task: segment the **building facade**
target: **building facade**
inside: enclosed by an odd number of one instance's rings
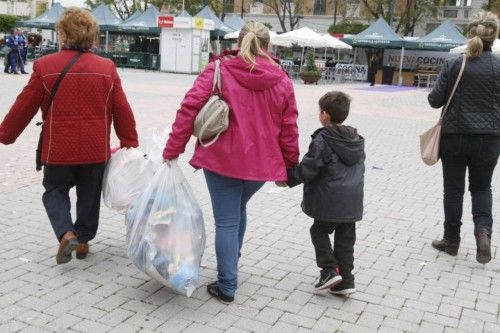
[[[0,0],[0,14],[32,17],[34,5],[36,8],[36,2],[31,0]]]
[[[345,20],[369,23],[369,14],[359,0],[303,0],[301,6],[295,15],[299,20],[298,26],[307,26],[320,32],[326,32],[330,26],[334,21],[334,14],[337,13],[335,22],[339,23]],[[428,33],[438,26],[443,20],[449,20],[462,27],[466,26],[468,19],[483,7],[489,0],[445,0],[445,5],[439,9],[437,17],[427,17],[415,28],[415,36],[422,36]],[[282,0],[222,0],[225,15],[230,14],[242,15],[246,21],[254,20],[270,24],[273,30],[280,32],[282,31],[281,25],[275,12],[268,4],[283,4]],[[394,0],[394,5],[395,19],[397,20],[398,15],[397,11],[404,7],[406,0]],[[290,7],[294,13],[294,2],[291,0]],[[287,19],[287,30],[291,30]]]

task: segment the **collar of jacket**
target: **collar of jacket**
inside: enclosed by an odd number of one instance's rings
[[[210,61],[212,62],[218,60],[218,59],[222,60],[225,57],[234,57],[238,56],[240,50],[238,49],[234,49],[236,50],[224,50],[222,54],[218,56],[214,55],[212,57]],[[267,51],[267,54],[279,65],[281,65],[281,63],[279,59],[276,55],[269,51]]]
[[[71,46],[63,46],[62,49],[63,50],[78,51],[83,53],[87,52],[91,52],[91,50],[89,49],[83,49]]]

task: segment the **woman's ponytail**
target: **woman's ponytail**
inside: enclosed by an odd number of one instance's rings
[[[467,47],[467,54],[468,58],[475,58],[480,57],[486,47],[491,47],[498,35],[499,24],[497,16],[491,12],[481,11],[472,17],[469,27],[469,39]]]
[[[268,29],[261,23],[252,21],[248,23],[241,29],[240,34],[238,39],[240,51],[240,55],[244,61],[253,66],[257,65],[256,64],[256,57],[259,56],[267,58],[270,62],[274,63],[274,60],[268,55],[267,50],[270,42],[270,38]]]

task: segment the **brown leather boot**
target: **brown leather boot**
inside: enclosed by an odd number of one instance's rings
[[[76,258],[82,260],[80,259],[85,259],[89,251],[89,247],[88,243],[79,243],[76,250]]]
[[[76,236],[74,232],[66,232],[63,236],[60,242],[59,248],[56,257],[56,264],[64,264],[72,260],[72,253],[77,248],[78,242]]]
[[[443,238],[442,240],[435,240],[432,242],[432,246],[437,250],[445,252],[450,255],[455,256],[457,255],[460,244],[460,241],[451,241]]]
[[[491,236],[487,229],[483,228],[478,228],[474,233],[476,240],[477,249],[476,260],[480,263],[485,264],[491,261]]]

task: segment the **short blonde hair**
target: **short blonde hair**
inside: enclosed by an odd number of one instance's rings
[[[97,41],[99,33],[99,26],[95,18],[87,10],[75,7],[70,7],[64,11],[56,24],[56,30],[58,33],[62,32],[66,35],[65,46],[86,50],[94,47]]]
[[[276,63],[274,61],[267,52],[270,42],[270,37],[268,28],[259,22],[250,21],[240,31],[238,41],[238,45],[240,49],[240,56],[248,63],[253,65],[257,64],[255,60],[258,55],[266,58],[272,63]]]
[[[499,31],[499,24],[498,17],[492,12],[481,11],[473,16],[469,24],[469,40],[467,48],[467,54],[469,58],[475,58],[481,55],[485,46],[491,46],[497,38]]]

